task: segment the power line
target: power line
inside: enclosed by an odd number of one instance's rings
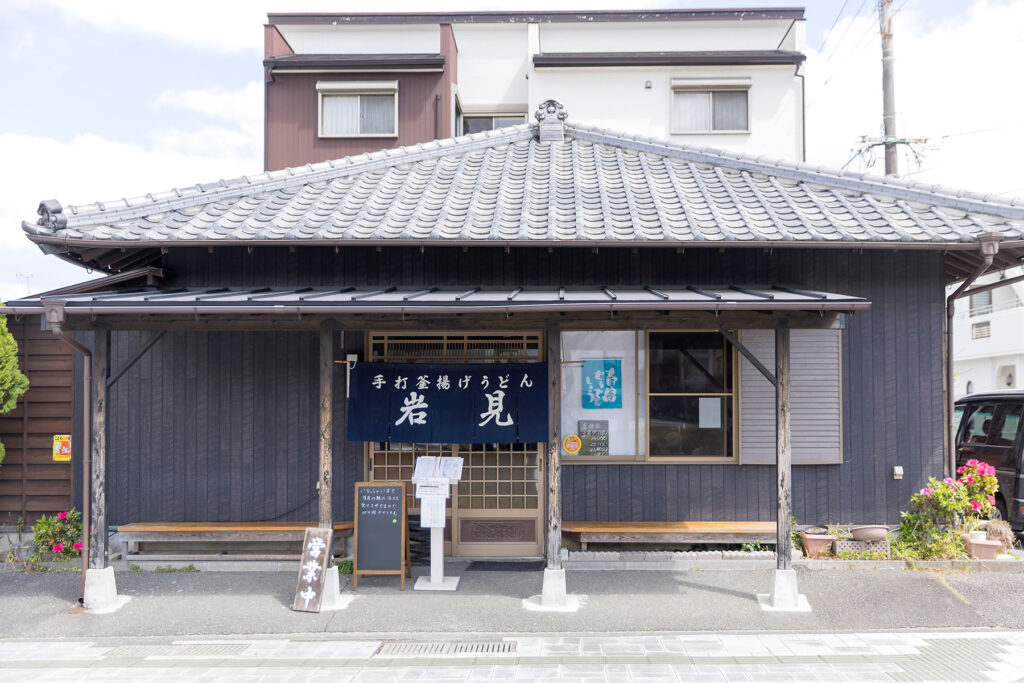
[[[825,64],[828,64],[837,52],[839,47],[842,43],[849,31],[851,27],[859,16],[867,0],[862,0],[856,12],[852,17],[850,21],[834,47],[828,57],[826,57]]]
[[[839,11],[831,25],[827,31],[818,49],[819,54],[824,47],[828,38],[831,34],[847,5],[850,0],[844,0],[844,1]]]

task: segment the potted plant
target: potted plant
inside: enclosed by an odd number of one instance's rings
[[[855,541],[872,542],[885,540],[889,532],[889,528],[886,525],[873,524],[851,527],[850,532]]]
[[[820,557],[829,550],[836,537],[828,532],[824,527],[811,527],[799,532],[800,541],[803,548],[805,557],[812,558]]]

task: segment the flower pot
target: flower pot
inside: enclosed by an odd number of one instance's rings
[[[850,529],[852,535],[854,540],[868,542],[884,540],[887,536],[889,531],[888,527],[884,525],[861,525],[863,526],[854,527]]]
[[[992,541],[986,540],[974,541],[969,534],[962,534],[961,537],[965,545],[967,551],[971,558],[976,559],[994,559],[1002,547],[1002,544],[998,541]]]
[[[983,541],[987,540],[987,532],[983,530],[978,531],[972,531],[969,533],[971,542]]]
[[[805,532],[800,532],[800,536],[804,551],[805,556],[811,558],[820,556],[824,550],[830,547],[835,539],[832,535],[826,534],[813,534]]]

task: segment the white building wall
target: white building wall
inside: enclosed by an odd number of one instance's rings
[[[458,52],[458,91],[464,113],[508,113],[515,112],[530,113],[527,76],[529,63],[528,38],[529,24],[454,24],[453,28]],[[533,102],[533,108],[540,102]]]
[[[991,307],[971,313],[970,296],[956,300],[953,325],[954,395],[958,398],[966,394],[970,382],[971,393],[975,393],[1024,388],[1024,291],[1024,284],[1018,283],[991,290]],[[994,273],[980,277],[974,286],[997,282],[1001,274]],[[974,338],[975,326],[988,324],[988,337]],[[1007,279],[1024,274],[1024,267],[1006,270],[1004,275]]]
[[[285,25],[276,26],[296,54],[438,54],[440,50],[440,26],[425,24],[395,25],[354,25],[350,26],[322,25]]]
[[[576,52],[668,52],[724,50],[776,50],[792,22],[788,21],[762,21],[750,22],[728,21],[683,21],[679,22],[636,22],[576,24],[540,24],[540,46],[543,53]]]
[[[722,148],[795,161],[802,160],[802,129],[800,80],[794,77],[794,66],[749,66],[745,67],[638,67],[533,69],[530,74],[529,101],[535,104],[550,98],[556,99],[564,105],[572,121],[628,133],[666,139],[682,145]],[[749,77],[752,84],[748,93],[749,133],[697,134],[671,134],[670,127],[672,91],[670,85],[672,78],[696,78],[707,79]]]

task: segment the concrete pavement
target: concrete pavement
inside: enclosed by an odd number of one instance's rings
[[[157,681],[194,680],[241,682],[250,681],[377,681],[414,680],[449,681],[689,681],[705,683],[760,681],[1018,681],[1024,673],[1024,632],[871,632],[867,633],[679,634],[652,634],[628,636],[571,636],[416,639],[137,639],[0,642],[0,678],[15,681]]]
[[[540,613],[523,610],[521,600],[541,592],[541,572],[466,571],[465,563],[451,563],[445,572],[463,577],[457,593],[433,593],[399,590],[397,576],[361,576],[355,599],[345,611],[311,614],[290,611],[296,576],[286,572],[246,573],[175,573],[117,572],[118,592],[133,599],[111,615],[91,615],[75,608],[81,579],[78,573],[0,573],[0,638],[54,638],[268,634],[376,634],[488,633],[492,634],[807,631],[819,632],[922,629],[1024,629],[1024,574],[855,569],[827,571],[799,570],[800,589],[814,609],[810,614],[761,612],[754,595],[769,587],[769,570],[667,572],[669,571],[568,572],[568,591],[584,596],[583,608],[574,613]],[[427,568],[415,568],[414,576]]]

